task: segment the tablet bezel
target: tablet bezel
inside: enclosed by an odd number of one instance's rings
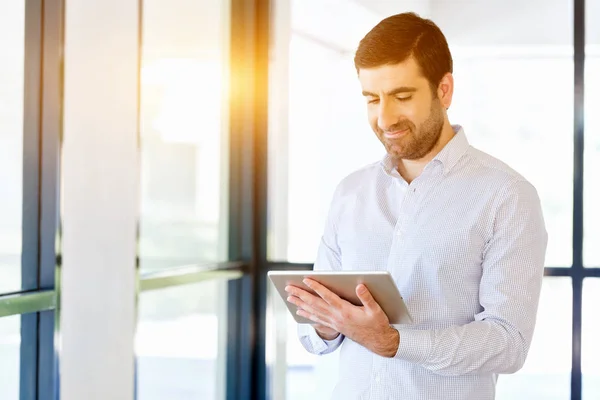
[[[280,271],[273,270],[268,272],[268,276],[279,295],[286,305],[290,313],[297,322],[303,324],[314,324],[316,323],[296,314],[297,306],[287,301],[288,294],[285,290],[286,285],[292,285],[313,293],[315,292],[303,283],[303,279],[309,277],[322,284],[342,298],[355,305],[362,305],[356,294],[355,287],[361,283],[365,284],[375,299],[389,318],[391,324],[408,324],[413,322],[412,318],[400,293],[389,271],[312,271],[308,270],[292,271],[286,270]]]

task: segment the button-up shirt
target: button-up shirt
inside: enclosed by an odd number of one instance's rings
[[[298,325],[301,344],[312,354],[327,354],[341,346],[339,377],[331,399],[409,400],[493,400],[498,374],[515,372],[522,367],[527,355],[534,329],[542,280],[547,237],[539,198],[535,188],[521,175],[499,160],[469,145],[462,127],[454,125],[455,135],[425,167],[421,174],[409,184],[402,178],[389,156],[348,175],[336,188],[314,266],[315,270],[385,270],[390,272],[413,318],[413,324],[392,325],[399,331],[400,343],[394,358],[380,357],[342,334],[332,341],[322,340],[310,325]]]

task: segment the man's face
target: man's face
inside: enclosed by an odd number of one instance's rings
[[[444,110],[437,94],[433,93],[428,81],[421,73],[416,61],[412,57],[399,64],[359,70],[359,78],[365,98],[367,102],[369,123],[391,157],[396,160],[401,159],[418,160],[428,154],[434,147],[440,138],[445,118]]]

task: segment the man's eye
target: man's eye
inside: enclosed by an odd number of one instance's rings
[[[397,100],[400,101],[407,101],[411,99],[412,97],[413,96],[410,96],[406,97],[397,97]]]
[[[379,102],[379,99],[377,98],[372,98],[374,99],[369,99],[368,102],[368,104],[375,104]]]

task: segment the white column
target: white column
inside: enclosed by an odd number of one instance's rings
[[[138,13],[138,0],[66,0],[64,80],[64,142],[62,156],[62,287],[60,303],[60,380],[61,400],[129,400],[134,398],[134,347],[136,284],[136,228],[138,209],[138,70]]]

